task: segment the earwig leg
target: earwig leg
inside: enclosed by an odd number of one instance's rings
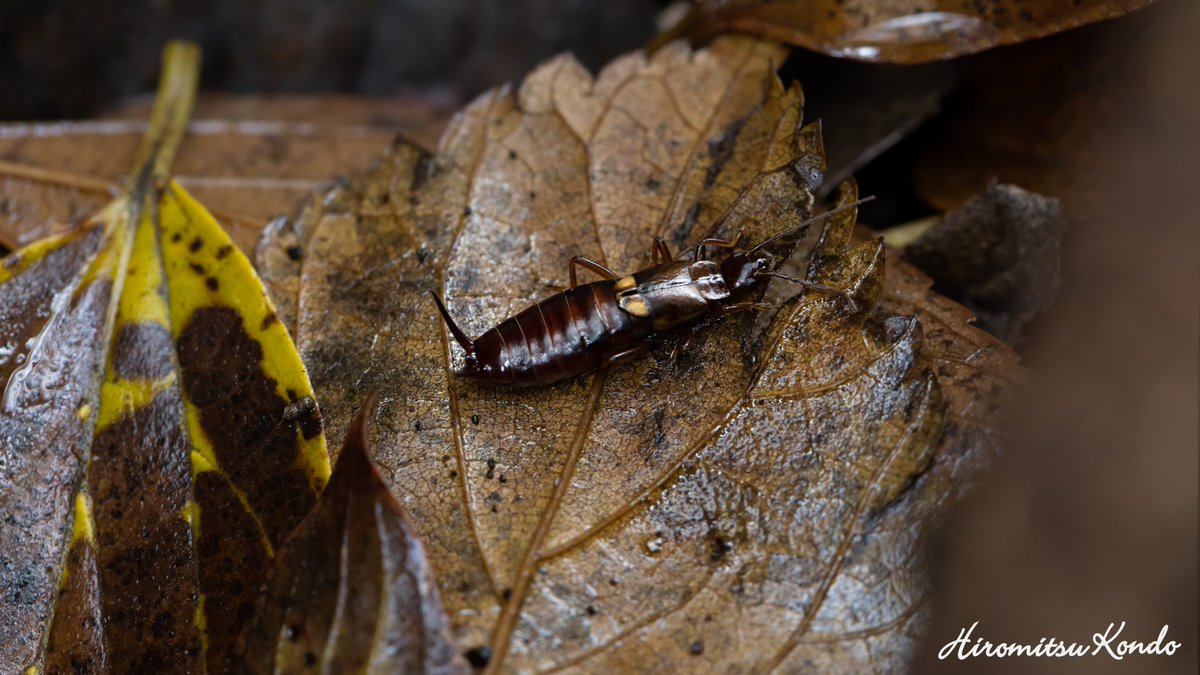
[[[688,349],[691,343],[695,333],[694,329],[689,325],[681,334],[678,340],[672,349],[669,359],[673,364],[676,360],[678,354]]]
[[[651,262],[652,266],[656,266],[661,263],[671,262],[673,257],[663,237],[655,237],[651,251]]]
[[[858,304],[855,300],[852,292],[847,290],[834,288],[824,285],[811,282],[806,280],[776,272],[772,272],[761,275],[765,277],[776,277],[799,285],[804,288],[835,295],[839,295],[845,298],[849,303],[853,312],[859,312]]]
[[[607,367],[618,361],[635,355],[645,351],[649,346],[648,341],[641,344],[610,356],[600,365],[601,369]]]
[[[720,312],[722,316],[744,311],[757,311],[770,308],[772,305],[766,303],[752,302],[743,302],[722,306]]]
[[[698,243],[695,250],[694,260],[701,260],[704,246],[709,245],[721,248],[734,248],[741,237],[741,229],[739,229],[732,239],[727,239],[716,237],[705,238]]]
[[[474,353],[474,346],[473,342],[459,327],[452,319],[440,297],[432,291],[430,291],[447,326],[455,339],[465,352],[469,355]]]
[[[569,270],[570,288],[575,288],[577,285],[576,267],[580,266],[590,270],[608,280],[616,280],[619,276],[603,265],[586,257],[580,256],[575,256],[570,259]]]

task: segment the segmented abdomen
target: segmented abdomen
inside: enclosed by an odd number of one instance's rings
[[[624,351],[643,339],[651,330],[650,322],[622,311],[616,300],[612,280],[583,285],[554,295],[522,311],[479,336],[473,344],[481,372],[464,373],[470,376],[499,384],[522,386],[545,385],[589,371],[602,365],[611,355]]]

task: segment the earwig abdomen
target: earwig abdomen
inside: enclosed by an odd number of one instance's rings
[[[516,386],[542,386],[585,373],[607,363],[608,359],[641,343],[653,329],[650,321],[630,314],[618,306],[613,281],[604,281],[579,286],[554,295],[503,321],[474,340],[474,354],[460,374],[487,382]]]

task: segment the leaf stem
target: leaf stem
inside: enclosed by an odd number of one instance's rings
[[[126,188],[136,204],[153,191],[165,185],[192,111],[199,79],[201,54],[199,46],[193,43],[174,41],[164,47],[162,68],[149,128],[140,147]]]

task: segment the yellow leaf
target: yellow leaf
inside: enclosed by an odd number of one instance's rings
[[[0,377],[6,384],[0,416],[0,510],[9,516],[0,524],[0,616],[0,671],[56,671],[88,666],[114,672],[226,671],[240,624],[276,548],[310,508],[330,472],[320,418],[305,369],[252,267],[206,209],[168,178],[194,97],[200,54],[194,46],[173,44],[166,49],[163,78],[149,129],[128,184],[111,203],[77,229],[19,250],[0,264]]]

